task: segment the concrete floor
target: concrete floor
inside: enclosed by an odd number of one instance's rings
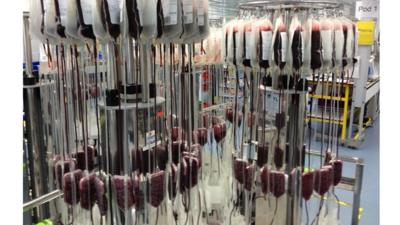
[[[364,143],[357,149],[351,149],[344,147],[340,147],[340,153],[342,156],[346,156],[362,158],[364,161],[364,172],[361,197],[360,225],[379,225],[379,117],[373,125],[373,126],[367,129]],[[351,205],[353,200],[351,192],[340,190],[335,190],[340,200],[350,205],[346,206],[341,206],[340,220],[342,225],[351,225],[352,210]],[[354,177],[355,169],[354,165],[348,164],[344,164],[344,171],[343,169],[344,176]],[[315,198],[311,201],[317,201],[312,204],[310,212],[310,222],[315,216],[318,199]],[[315,158],[311,160],[312,164],[312,167],[319,167],[319,158]],[[313,149],[319,149],[320,142],[315,142],[311,145]]]

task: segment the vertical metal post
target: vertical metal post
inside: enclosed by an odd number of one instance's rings
[[[23,32],[24,52],[24,60],[26,67],[26,74],[29,76],[27,77],[32,77],[32,54],[31,39],[29,30],[29,14],[28,12],[24,12],[23,17],[23,23],[24,27]]]
[[[351,225],[358,225],[359,221],[359,212],[361,196],[362,183],[363,179],[363,169],[364,165],[361,163],[357,163],[356,166],[355,177],[355,181],[353,199],[353,204],[352,221]]]
[[[358,120],[359,121],[358,128],[358,132],[361,132],[363,123],[362,119],[364,112],[365,99],[366,91],[366,86],[368,79],[368,74],[369,62],[371,51],[371,46],[359,46],[359,52],[360,58],[359,65],[360,63],[359,73],[359,77],[355,81],[353,89],[353,95],[352,108],[349,126],[348,129],[348,139],[347,143],[353,145],[353,136],[352,127],[354,119],[354,108],[360,108],[360,114]]]

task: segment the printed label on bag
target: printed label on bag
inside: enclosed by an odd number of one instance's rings
[[[197,0],[197,9],[198,25],[200,26],[204,26],[205,24],[205,17],[204,4],[204,0]]]
[[[193,22],[193,0],[183,0],[182,2],[183,8],[183,12],[184,24],[194,23]]]
[[[251,43],[250,45],[251,39],[251,32],[245,32],[245,59],[250,59],[251,55]]]
[[[165,25],[173,25],[177,24],[177,19],[178,5],[177,0],[163,0],[163,7],[164,19]]]
[[[282,44],[281,55],[282,55],[281,62],[286,62],[286,56],[287,52],[288,40],[287,32],[282,32],[280,33],[281,37]]]
[[[270,31],[263,31],[261,32],[262,40],[262,60],[269,60],[270,51],[272,38],[272,32]]]
[[[91,5],[90,0],[81,0],[81,7],[83,16],[84,24],[89,25],[93,24],[92,23],[92,9]]]
[[[60,15],[60,20],[62,21],[60,21],[63,26],[66,26],[66,22],[67,10],[67,0],[58,0],[58,3]]]
[[[119,24],[122,18],[121,13],[122,12],[121,7],[122,1],[120,0],[107,0],[110,17],[111,23],[114,24]]]

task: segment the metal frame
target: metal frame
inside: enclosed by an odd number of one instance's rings
[[[353,196],[352,213],[351,225],[359,225],[359,211],[361,200],[361,196],[362,186],[364,167],[364,163],[363,159],[355,157],[342,156],[338,156],[337,159],[341,160],[347,163],[355,164],[355,172],[354,177],[342,177],[341,181],[338,185],[337,188],[344,190],[353,192]],[[315,156],[322,156],[319,152],[311,150],[313,151],[306,153]]]
[[[347,122],[349,111],[350,94],[350,90],[353,84],[347,83],[344,86],[345,93],[344,97],[335,97],[325,96],[314,94],[312,94],[308,95],[312,98],[327,100],[331,100],[331,99],[344,102],[344,106],[342,116],[341,114],[341,119],[332,119],[330,120],[326,118],[322,118],[318,116],[312,116],[311,114],[311,121],[327,123],[332,122],[330,123],[338,124],[342,127],[340,140],[342,144],[346,143],[347,127]],[[332,81],[328,81],[328,85],[332,85]],[[310,80],[309,81],[310,83],[314,83]],[[307,118],[308,122],[309,118]],[[315,84],[317,83],[316,81]]]

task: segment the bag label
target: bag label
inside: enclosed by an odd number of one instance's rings
[[[122,12],[121,7],[122,1],[120,0],[107,0],[110,17],[111,23],[114,24],[119,24],[122,18],[121,13]]]
[[[261,32],[262,42],[262,60],[269,60],[270,51],[272,38],[272,31],[263,31]]]
[[[91,4],[89,0],[81,0],[81,8],[83,16],[83,20],[84,24],[89,25],[93,24],[92,23],[92,9]]]
[[[193,0],[182,0],[183,10],[183,12],[184,24],[188,24],[193,23]]]
[[[198,25],[200,26],[204,26],[205,24],[205,15],[204,4],[204,0],[197,0],[197,9]]]
[[[280,34],[282,43],[281,56],[282,56],[281,58],[281,62],[286,62],[286,58],[288,42],[288,37],[287,32],[281,32]]]
[[[165,25],[173,25],[177,24],[178,3],[177,1],[178,0],[163,0],[162,4],[163,6],[164,19]]]
[[[58,0],[58,3],[60,15],[60,20],[62,21],[60,21],[63,26],[66,26],[67,12],[67,0]]]
[[[251,57],[251,34],[253,33],[249,32],[245,32],[245,59],[250,59]]]

